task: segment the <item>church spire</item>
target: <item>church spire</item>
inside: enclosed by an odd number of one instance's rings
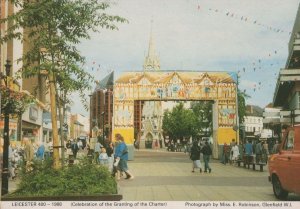
[[[151,20],[151,27],[150,38],[149,43],[148,54],[145,59],[143,67],[144,71],[155,71],[160,70],[160,62],[158,56],[156,55],[155,48],[155,43],[154,43],[152,30],[153,20]]]

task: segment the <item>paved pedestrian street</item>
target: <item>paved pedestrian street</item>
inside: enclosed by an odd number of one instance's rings
[[[119,191],[123,196],[123,201],[223,201],[274,201],[278,200],[274,197],[271,184],[268,180],[268,175],[267,166],[262,173],[258,170],[254,171],[250,168],[249,170],[244,168],[230,165],[224,165],[213,159],[211,163],[212,173],[201,173],[198,171],[194,173],[191,172],[192,163],[187,154],[180,152],[168,152],[164,150],[136,150],[133,161],[128,162],[129,167],[136,179],[130,180],[121,179],[119,182]],[[300,197],[290,193],[288,200],[294,200],[299,201]]]
[[[129,169],[135,177],[133,180],[128,180],[122,179],[118,181],[119,193],[123,195],[123,201],[277,201],[273,194],[272,187],[268,180],[267,166],[262,173],[258,170],[246,169],[242,167],[233,166],[228,164],[224,165],[214,159],[210,164],[213,173],[200,173],[198,170],[192,173],[192,163],[188,155],[182,152],[169,152],[164,149],[156,150],[150,150],[144,149],[142,150],[135,150],[133,161],[128,161]],[[17,187],[19,179],[13,181],[9,180],[9,188],[10,192],[14,191]],[[287,200],[294,201],[300,201],[300,196],[290,194]],[[86,154],[80,151],[79,157]]]

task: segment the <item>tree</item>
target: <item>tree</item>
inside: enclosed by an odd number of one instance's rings
[[[82,95],[85,89],[88,88],[93,78],[80,67],[85,61],[76,47],[82,40],[90,38],[89,32],[98,32],[102,28],[114,30],[117,29],[116,22],[126,22],[126,19],[116,16],[109,15],[104,12],[110,5],[107,1],[93,0],[31,0],[26,1],[20,0],[11,0],[9,1],[21,9],[12,15],[0,20],[0,24],[8,22],[8,27],[4,34],[1,34],[0,43],[1,44],[12,39],[18,39],[30,46],[20,59],[23,63],[21,71],[22,76],[27,77],[40,75],[44,75],[48,81],[48,86],[50,90],[53,137],[53,145],[55,149],[53,153],[54,163],[54,169],[59,167],[58,137],[57,133],[56,94],[55,82],[60,80],[59,86],[62,90],[79,91]],[[18,30],[23,27],[24,33]]]
[[[196,120],[197,136],[204,135],[211,136],[212,134],[212,101],[196,101],[198,102],[193,102],[191,103],[191,107],[195,116],[196,116]]]
[[[195,136],[197,130],[196,127],[196,120],[197,120],[192,110],[188,109],[184,109],[183,103],[179,103],[176,107],[173,108],[171,112],[167,111],[164,113],[162,129],[169,135],[171,139],[183,139],[184,137],[188,137]]]
[[[238,97],[238,110],[239,122],[241,125],[244,121],[244,118],[246,114],[246,103],[245,99],[251,97],[244,92],[241,92],[239,89],[237,95]]]

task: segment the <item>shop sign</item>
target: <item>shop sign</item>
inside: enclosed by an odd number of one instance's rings
[[[35,121],[38,119],[38,109],[36,107],[32,106],[31,106],[29,110],[29,119]]]

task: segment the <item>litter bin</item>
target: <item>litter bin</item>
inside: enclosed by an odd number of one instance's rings
[[[128,160],[134,160],[134,145],[133,144],[129,144],[127,145],[128,151]]]

